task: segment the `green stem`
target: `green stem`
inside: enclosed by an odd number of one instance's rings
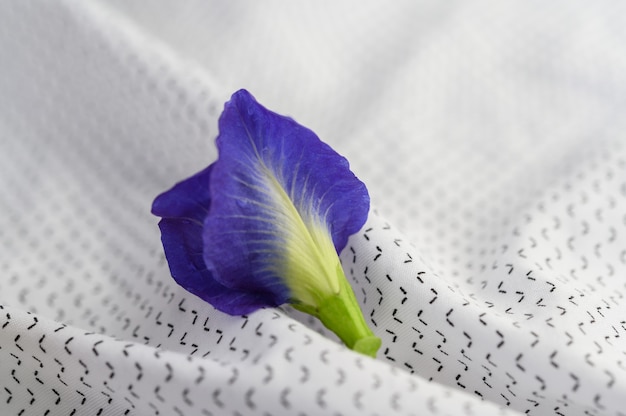
[[[324,325],[338,336],[347,347],[355,351],[374,358],[381,345],[381,339],[375,336],[366,323],[353,291],[341,269],[340,284],[340,289],[338,293],[324,299],[316,309],[301,305],[292,305],[297,309],[315,316],[319,318]]]

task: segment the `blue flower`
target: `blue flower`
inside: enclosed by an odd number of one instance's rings
[[[246,90],[239,90],[226,104],[219,121],[219,134],[216,141],[220,157],[213,164],[158,196],[153,203],[152,212],[163,219],[159,223],[164,248],[172,276],[181,286],[226,313],[235,315],[246,314],[263,307],[272,307],[290,303],[296,308],[317,317],[352,349],[374,356],[381,343],[367,326],[340,264],[338,255],[347,243],[348,237],[358,231],[366,221],[369,209],[369,197],[365,185],[350,171],[348,161],[324,143],[311,131],[291,119],[272,112],[261,106]]]

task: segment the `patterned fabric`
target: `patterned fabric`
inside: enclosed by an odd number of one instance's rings
[[[626,415],[626,149],[622,141],[626,127],[626,34],[623,3],[540,2],[485,3],[360,2],[356,3],[208,2],[64,1],[3,2],[0,8],[0,414],[6,415]],[[308,126],[350,160],[353,171],[368,185],[374,207],[364,228],[351,237],[340,258],[370,326],[384,342],[376,360],[349,351],[316,321],[290,308],[264,309],[243,317],[227,316],[177,286],[170,276],[150,207],[154,196],[216,159],[217,115],[233,90],[248,88],[263,104]]]

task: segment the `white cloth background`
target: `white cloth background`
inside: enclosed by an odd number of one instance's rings
[[[626,415],[626,394],[626,129],[626,8],[622,2],[353,2],[63,1],[5,1],[0,4],[0,411],[4,415],[510,415]],[[342,254],[344,266],[369,323],[384,342],[376,361],[342,348],[319,324],[288,309],[262,310],[246,317],[227,317],[176,286],[169,275],[150,205],[154,196],[214,160],[217,117],[230,94],[243,86],[269,108],[296,118],[349,159],[356,174],[368,185],[376,211]]]

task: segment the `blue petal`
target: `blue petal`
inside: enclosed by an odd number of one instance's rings
[[[293,294],[298,287],[290,282],[293,274],[310,272],[315,280],[319,270],[323,274],[336,274],[339,265],[337,255],[346,245],[348,237],[359,230],[366,220],[369,209],[369,196],[363,183],[350,171],[348,162],[323,142],[311,131],[290,118],[279,115],[264,108],[245,90],[239,90],[226,105],[219,122],[220,133],[217,139],[219,158],[215,163],[211,177],[212,201],[210,212],[206,218],[203,238],[205,263],[219,282],[229,287],[273,294],[275,302],[280,304],[299,297]],[[337,291],[339,284],[330,277],[326,283],[329,291]],[[297,284],[306,285],[317,283],[303,278]],[[305,261],[301,264],[293,259],[296,254]],[[329,263],[325,260],[331,255],[335,258]],[[309,247],[315,247],[315,253],[309,251]]]
[[[210,206],[210,179],[212,166],[183,181],[177,184],[171,189],[155,198],[152,208],[152,213],[163,218],[159,223],[162,236],[162,241],[172,276],[185,289],[207,301],[220,310],[232,314],[245,314],[264,306],[274,306],[273,297],[257,293],[229,288],[217,282],[206,267],[203,257],[203,243],[202,239],[203,223]]]
[[[152,207],[152,213],[157,216],[165,218],[184,218],[198,223],[200,227],[208,213],[211,199],[210,192],[210,178],[213,165],[211,165],[187,179],[176,184],[174,187],[158,196],[154,201]]]

